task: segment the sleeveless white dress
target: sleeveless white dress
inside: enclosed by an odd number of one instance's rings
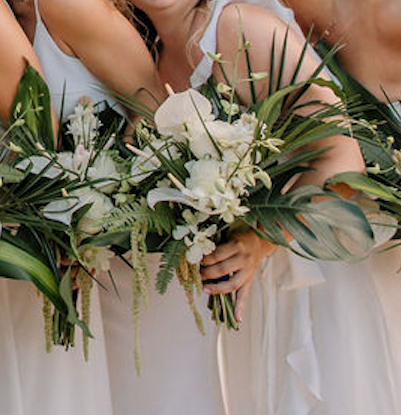
[[[281,250],[265,261],[254,281],[240,333],[221,332],[218,346],[224,401],[228,415],[377,415],[395,415],[401,413],[399,398],[401,369],[400,362],[401,331],[398,325],[401,312],[401,285],[397,272],[400,266],[401,248],[384,254],[375,252],[363,262],[354,264],[308,261],[286,250]],[[217,0],[211,4],[213,15],[200,43],[205,56],[191,78],[192,86],[199,87],[211,75],[213,63],[205,53],[216,53],[216,28],[221,11],[231,0]],[[301,31],[294,20],[292,11],[284,7],[276,0],[250,0],[246,1],[268,9],[286,22],[302,37]]]
[[[46,354],[42,310],[42,301],[33,285],[28,283],[17,281],[7,281],[0,278],[0,306],[1,310],[0,327],[1,338],[0,345],[0,414],[8,415],[112,415],[112,409],[106,355],[100,309],[99,296],[95,286],[91,308],[91,328],[96,339],[90,342],[90,361],[85,363],[81,346],[82,342],[79,328],[76,332],[76,346],[67,352],[61,347],[54,348],[50,354]],[[46,30],[39,16],[36,34],[41,40],[40,46],[43,51],[50,42],[50,38],[46,38]],[[53,72],[52,61],[42,55],[42,62],[47,74]],[[63,69],[68,72],[68,68]]]
[[[198,307],[202,314],[208,335],[202,336],[198,331],[186,301],[184,292],[176,280],[172,282],[167,294],[162,296],[155,291],[155,278],[159,263],[159,255],[148,255],[149,262],[152,272],[152,279],[149,296],[150,309],[142,311],[141,322],[141,345],[142,377],[138,378],[135,370],[134,351],[134,328],[132,320],[132,276],[130,268],[118,259],[114,260],[111,269],[119,295],[117,296],[108,277],[104,275],[102,281],[108,288],[108,292],[100,288],[101,310],[106,346],[113,411],[114,415],[224,415],[217,365],[217,355],[214,323],[210,323],[210,314],[206,307],[207,298],[204,294],[198,301]],[[68,115],[82,95],[88,95],[95,101],[110,99],[99,91],[100,82],[76,59],[64,54],[50,36],[37,11],[38,24],[34,43],[34,47],[41,62],[56,110],[60,109],[64,83],[66,87],[64,114]],[[94,374],[92,383],[107,382],[107,375]],[[91,343],[93,348],[102,347],[103,338],[99,338]],[[103,360],[94,355],[91,361],[95,364],[102,364]],[[84,415],[83,412],[69,411],[70,415]],[[94,310],[95,318],[100,315],[100,310]],[[98,415],[105,412],[93,411],[91,415]],[[106,389],[103,396],[109,396]]]

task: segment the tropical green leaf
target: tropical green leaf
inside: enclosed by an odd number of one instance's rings
[[[344,183],[348,185],[354,189],[390,202],[401,203],[401,197],[397,197],[394,193],[394,189],[387,186],[361,173],[350,172],[348,173],[342,173],[335,176],[327,181],[327,184],[333,184]]]
[[[70,267],[63,277],[60,283],[60,294],[66,305],[68,310],[67,319],[70,324],[76,325],[82,329],[84,335],[92,338],[93,337],[89,330],[87,326],[83,321],[78,318],[78,314],[76,308],[76,304],[73,299],[72,281],[70,273]]]
[[[355,203],[337,198],[333,194],[315,186],[303,186],[287,194],[277,194],[272,197],[264,194],[264,199],[256,196],[251,206],[251,211],[246,218],[247,223],[253,224],[257,222],[261,224],[267,239],[276,244],[288,247],[283,228],[287,230],[307,253],[316,258],[327,260],[351,260],[354,256],[343,243],[339,234],[345,235],[350,239],[364,252],[368,251],[374,243],[372,230],[363,213]],[[313,199],[324,196],[330,196],[331,200],[318,203]]]
[[[16,246],[3,240],[0,240],[0,276],[8,278],[30,281],[47,297],[48,297],[60,312],[66,312],[66,307],[60,295],[56,278],[49,268],[42,262],[30,254]]]
[[[19,86],[12,108],[10,118],[11,124],[22,118],[25,122],[24,127],[29,129],[37,141],[45,148],[53,151],[55,142],[52,124],[51,111],[51,104],[49,91],[47,85],[36,70],[27,63],[25,72],[20,82]]]
[[[10,166],[10,165],[1,163],[3,164],[0,164],[0,180],[4,183],[18,183],[22,181],[24,177],[24,174]]]

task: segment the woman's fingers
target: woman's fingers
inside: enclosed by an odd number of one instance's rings
[[[208,284],[204,286],[204,292],[208,294],[227,294],[239,290],[245,283],[249,281],[252,276],[254,271],[250,271],[247,269],[242,269],[237,272],[231,277],[226,281],[220,282],[216,284]]]
[[[214,265],[210,265],[202,268],[201,270],[202,280],[209,280],[218,279],[225,276],[233,274],[240,270],[244,266],[244,261],[240,255],[235,255],[222,262],[215,263]]]
[[[231,241],[231,242],[220,245],[217,248],[213,253],[204,257],[202,261],[202,266],[210,266],[224,261],[233,256],[238,254],[239,250],[237,241]]]
[[[237,322],[242,323],[242,319],[243,311],[245,307],[250,290],[250,283],[248,283],[243,286],[237,293],[234,312],[234,316]]]

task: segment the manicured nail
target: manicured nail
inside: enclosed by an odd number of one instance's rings
[[[209,295],[211,294],[211,290],[207,288],[203,288],[203,292],[206,294],[210,294]]]

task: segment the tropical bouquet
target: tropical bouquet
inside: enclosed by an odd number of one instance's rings
[[[357,122],[346,111],[343,102],[333,106],[322,103],[307,118],[297,114],[301,99],[311,85],[316,84],[330,89],[342,96],[335,84],[318,77],[326,62],[322,63],[309,80],[300,83],[296,81],[308,44],[306,43],[289,86],[282,87],[282,77],[285,60],[287,37],[284,41],[278,76],[271,75],[270,90],[267,98],[261,101],[256,96],[255,83],[266,77],[267,73],[253,73],[249,57],[249,44],[243,36],[238,53],[245,52],[248,59],[248,77],[216,84],[212,77],[200,92],[191,89],[177,94],[170,90],[170,96],[159,108],[154,115],[138,124],[131,144],[126,146],[132,153],[132,178],[136,177],[138,185],[132,189],[135,201],[114,210],[105,227],[116,233],[135,227],[131,240],[132,253],[138,258],[140,271],[146,269],[145,250],[163,252],[157,283],[159,293],[164,293],[175,273],[183,286],[199,329],[204,331],[200,316],[195,307],[193,292],[202,288],[201,273],[201,260],[234,233],[253,229],[259,236],[271,242],[295,250],[286,239],[286,228],[301,248],[300,255],[328,260],[352,260],[356,253],[348,243],[350,239],[365,253],[373,246],[372,230],[357,203],[344,199],[328,188],[305,186],[289,192],[289,183],[309,168],[306,164],[326,150],[306,150],[305,145],[331,136],[350,135],[368,129],[370,125]],[[234,299],[232,294],[210,297],[209,304],[213,319],[231,328],[238,328],[232,310]],[[248,107],[241,106],[236,94],[236,86],[241,82],[247,82],[254,103]],[[146,302],[146,280],[142,272],[137,275],[136,304],[139,310],[142,296]],[[224,73],[224,62],[220,55],[211,55]],[[121,102],[129,108],[132,101],[120,95]],[[271,74],[275,73],[275,64],[272,58]],[[317,105],[316,101],[301,105]],[[273,41],[272,57],[276,46]],[[316,198],[325,199],[317,204]]]
[[[358,140],[367,166],[367,175],[352,173],[342,174],[330,179],[331,183],[343,182],[355,189],[362,192],[375,200],[376,206],[380,208],[380,212],[386,214],[380,216],[381,233],[386,230],[386,234],[396,234],[401,222],[401,115],[399,103],[381,102],[343,68],[338,59],[335,57],[328,62],[329,69],[335,76],[347,101],[357,108],[357,117],[360,123],[364,123],[366,127],[362,136],[356,131],[355,136]],[[321,40],[316,47],[322,57],[328,56],[330,48]],[[387,96],[384,90],[383,94]]]
[[[0,273],[3,277],[31,281],[45,297],[43,308],[47,349],[51,349],[52,344],[68,347],[74,344],[75,324],[83,330],[85,358],[88,354],[90,292],[96,273],[110,270],[109,261],[115,254],[107,246],[98,247],[90,242],[90,238],[102,232],[101,220],[113,210],[117,202],[112,195],[121,184],[124,175],[128,168],[125,160],[119,155],[118,146],[121,117],[116,116],[109,107],[96,116],[93,103],[84,98],[77,106],[56,140],[52,129],[50,103],[47,87],[35,70],[28,66],[19,88],[12,111],[10,124],[1,141],[0,187],[0,220],[3,228],[0,243]],[[81,313],[76,310],[80,301]]]

